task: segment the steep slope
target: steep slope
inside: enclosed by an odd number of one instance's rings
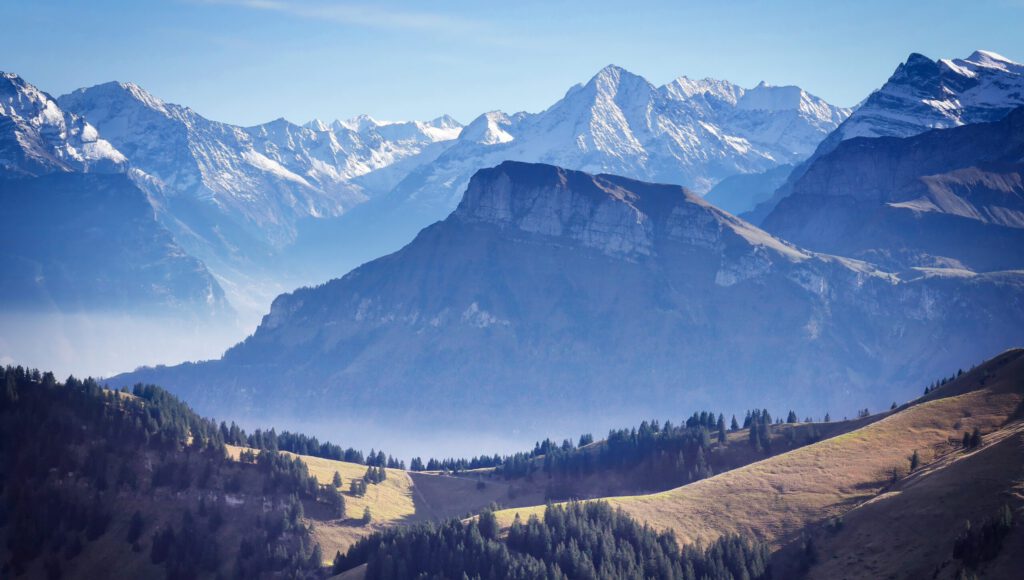
[[[1024,106],[998,121],[932,131],[908,138],[857,138],[842,142],[833,151],[819,158],[795,184],[791,195],[781,201],[764,222],[765,230],[810,249],[869,260],[891,268],[944,265],[981,271],[1024,268]]]
[[[858,137],[910,137],[931,129],[956,127],[961,125],[999,120],[1015,108],[1024,105],[1024,66],[992,52],[979,50],[964,59],[943,59],[935,61],[916,53],[910,55],[905,63],[901,64],[881,88],[871,94],[836,130],[823,140],[809,159],[796,168],[788,180],[772,197],[744,217],[758,225],[783,198],[791,194],[797,181],[816,159],[832,151],[843,141]]]
[[[100,312],[144,315],[169,314],[193,316],[201,320],[230,314],[232,310],[220,287],[201,262],[185,253],[173,240],[169,232],[158,224],[146,197],[124,174],[59,173],[30,179],[0,179],[0,207],[4,207],[0,230],[0,267],[6,273],[0,283],[0,300],[9,312]]]
[[[811,154],[817,144],[850,114],[794,86],[776,87],[761,84],[751,90],[714,79],[695,80],[681,77],[659,88],[621,67],[607,66],[587,82],[570,88],[562,99],[540,113],[490,111],[468,124],[451,146],[410,173],[389,192],[339,220],[328,246],[350,249],[342,258],[351,267],[400,248],[424,227],[447,216],[458,203],[473,173],[508,160],[546,163],[577,170],[615,174],[647,181],[680,184],[702,193],[729,175],[762,172],[781,165],[797,163]]]
[[[954,577],[958,566],[951,564],[952,544],[965,519],[979,521],[1007,502],[1018,515],[1024,503],[1018,492],[1022,480],[1020,408],[1024,399],[1024,349],[1005,352],[926,396],[852,432],[661,494],[608,499],[611,504],[658,529],[673,529],[681,542],[710,541],[726,533],[752,534],[783,549],[776,573],[785,578],[794,576],[792,552],[807,533],[817,538],[820,565],[810,567],[811,577],[931,577],[933,570],[944,578]],[[964,450],[959,443],[962,433],[978,428],[984,436],[980,450]],[[508,525],[517,513],[523,518],[544,511],[542,505],[530,510],[512,509],[497,513],[501,522]],[[908,459],[917,450],[924,466],[908,475]],[[1003,557],[1019,561],[1019,553],[1004,549]],[[843,519],[842,527],[824,525],[835,516]],[[993,564],[1012,571],[1005,561]]]
[[[100,136],[95,128],[80,117],[63,110],[53,98],[14,74],[4,73],[0,75],[0,204],[3,208],[0,256],[6,274],[0,285],[0,295],[9,312],[25,310],[67,312],[108,311],[191,314],[203,317],[231,312],[222,290],[201,262],[186,254],[156,221],[146,195],[130,181],[126,157]]]
[[[392,419],[395,430],[416,433],[458,409],[458,426],[500,433],[510,428],[541,438],[555,432],[582,432],[660,415],[665,407],[712,407],[735,412],[754,407],[784,408],[798,398],[808,413],[878,406],[917,391],[919,377],[934,375],[1024,340],[1020,273],[976,274],[935,270],[902,279],[861,262],[804,252],[708,204],[677,186],[647,184],[608,175],[595,176],[550,166],[508,162],[475,175],[459,208],[445,221],[428,228],[401,251],[364,265],[341,279],[279,297],[255,334],[214,362],[140,371],[117,381],[151,380],[177,389],[202,409],[235,408],[237,413],[295,415],[342,413]]]

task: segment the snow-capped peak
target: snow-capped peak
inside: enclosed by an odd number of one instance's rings
[[[96,128],[78,116],[63,110],[54,98],[12,73],[0,73],[0,168],[18,174],[36,175],[58,171],[87,171],[120,172],[126,169],[126,157],[107,141],[101,138]]]
[[[914,52],[896,70],[884,85],[867,98],[854,114],[819,148],[819,154],[829,151],[840,141],[848,138],[886,136],[907,137],[935,128],[946,128],[971,123],[999,120],[1014,108],[1024,105],[1024,66],[994,52],[979,50],[964,59],[945,59],[934,61],[923,55]]]
[[[511,117],[500,111],[492,111],[482,115],[463,128],[460,137],[460,141],[486,145],[492,145],[510,142],[515,138],[506,130],[511,124]]]
[[[1019,72],[1024,69],[1024,65],[1016,62],[995,52],[984,50],[976,50],[970,56],[963,60],[982,67],[993,68],[1009,72],[1011,69]]]
[[[329,125],[318,118],[314,118],[314,119],[310,121],[303,125],[306,128],[319,132],[327,132],[331,130],[330,124]]]
[[[668,97],[682,101],[686,101],[698,97],[709,95],[731,105],[735,105],[744,92],[744,89],[728,81],[708,78],[700,79],[692,79],[686,76],[680,76],[664,86],[662,90]]]
[[[369,115],[361,114],[346,120],[335,122],[337,125],[358,133],[362,133],[370,129],[374,129],[389,123],[383,122],[378,121]]]

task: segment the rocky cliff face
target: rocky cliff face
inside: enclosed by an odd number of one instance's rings
[[[795,184],[793,194],[783,200],[764,222],[764,227],[776,235],[812,249],[872,260],[893,268],[945,265],[980,271],[1024,268],[1024,108],[1020,108],[999,121],[933,131],[909,138],[851,139],[817,160]]]
[[[934,61],[920,54],[911,54],[905,63],[900,64],[883,86],[872,94],[833,132],[818,145],[813,155],[794,170],[789,179],[773,196],[744,217],[759,224],[781,200],[793,192],[793,186],[816,160],[832,151],[844,141],[859,137],[910,137],[932,129],[947,128],[999,120],[1024,103],[1024,66],[992,52],[979,50],[964,59],[942,59]]]
[[[151,380],[174,387],[209,412],[229,405],[252,416],[281,414],[376,417],[412,434],[434,428],[441,417],[495,431],[516,428],[537,435],[644,416],[660,416],[713,403],[728,410],[801,403],[811,412],[843,413],[918,393],[920,376],[939,375],[1023,339],[1022,275],[931,270],[900,277],[857,261],[803,251],[709,205],[683,189],[541,165],[508,162],[475,175],[458,209],[446,220],[425,229],[403,250],[367,264],[340,279],[279,297],[255,334],[214,362],[136,372],[117,381]],[[505,423],[487,410],[498,408]]]

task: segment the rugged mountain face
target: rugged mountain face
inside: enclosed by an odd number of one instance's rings
[[[56,173],[35,179],[0,179],[0,207],[4,208],[0,233],[0,265],[5,273],[0,284],[0,301],[7,311],[78,313],[97,312],[144,315],[173,314],[208,319],[232,314],[223,291],[201,262],[187,254],[174,242],[169,232],[158,224],[146,197],[124,174]]]
[[[61,109],[52,97],[12,73],[0,73],[0,169],[5,175],[33,176],[56,172],[76,171],[81,172],[89,171],[114,172],[124,170],[126,158],[108,142],[100,138],[95,128],[81,118]]]
[[[761,84],[751,90],[714,79],[695,80],[682,77],[660,88],[619,67],[607,66],[585,84],[573,86],[561,100],[543,112],[507,114],[499,111],[485,113],[467,125],[456,140],[443,151],[428,151],[433,158],[413,169],[390,191],[343,217],[327,231],[307,231],[300,234],[300,245],[319,260],[344,260],[349,268],[400,248],[422,228],[447,216],[457,205],[473,173],[508,160],[547,163],[579,170],[610,173],[655,182],[683,184],[702,192],[729,175],[760,172],[803,160],[849,113],[795,87],[774,87]],[[346,248],[346,252],[317,255],[317,247]]]
[[[866,259],[894,268],[918,266],[949,266],[980,271],[1024,268],[1024,106],[998,121],[927,132],[910,138],[853,139],[840,143],[834,150],[818,159],[795,184],[793,194],[783,200],[764,222],[765,229],[795,243],[816,250]]]
[[[978,50],[965,59],[943,59],[934,61],[920,54],[911,54],[907,61],[899,66],[883,86],[869,96],[837,129],[821,142],[811,158],[795,170],[788,181],[774,195],[746,217],[757,223],[766,217],[781,199],[791,194],[795,183],[816,159],[832,151],[843,141],[858,137],[909,137],[929,130],[999,120],[1015,108],[1024,105],[1024,66],[995,53]]]
[[[146,195],[130,181],[126,157],[98,134],[96,129],[80,117],[63,110],[54,99],[14,74],[0,74],[0,205],[2,213],[0,256],[6,274],[0,286],[0,299],[8,311],[86,312],[91,311],[162,311],[210,316],[230,312],[222,290],[200,261],[186,254],[156,221]]]
[[[448,219],[425,229],[403,250],[364,265],[339,280],[279,297],[255,334],[214,362],[137,372],[117,378],[117,383],[151,380],[174,387],[205,410],[230,407],[252,416],[313,415],[401,418],[395,429],[422,430],[441,418],[493,430],[516,427],[534,433],[563,429],[600,425],[714,403],[717,408],[778,407],[799,399],[809,412],[840,411],[883,404],[919,391],[919,376],[935,376],[1024,339],[1023,275],[930,271],[899,277],[865,263],[806,252],[702,201],[682,188],[566,170],[551,166],[508,162],[476,174],[457,210]]]
[[[289,237],[289,225],[303,215],[338,215],[347,206],[360,200],[360,195],[341,186],[344,177],[356,174],[360,169],[345,164],[349,159],[348,151],[329,134],[304,129],[281,120],[247,130],[243,128],[208,120],[186,107],[166,103],[131,83],[107,83],[76,91],[60,98],[61,105],[87,118],[129,158],[132,164],[153,177],[163,193],[170,197],[185,196],[208,203],[223,213],[226,219],[253,229],[265,228],[271,245],[284,243]]]

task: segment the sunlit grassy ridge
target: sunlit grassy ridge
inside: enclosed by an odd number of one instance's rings
[[[728,533],[749,534],[780,546],[796,537],[805,527],[846,512],[879,494],[890,485],[893,469],[905,476],[910,455],[917,449],[926,464],[955,449],[950,440],[976,427],[987,433],[1001,427],[1020,405],[1024,388],[1019,379],[1024,376],[1024,350],[1010,350],[918,401],[856,430],[675,489],[655,494],[607,498],[609,502],[659,529],[673,529],[681,542],[709,541]],[[517,513],[523,518],[543,512],[543,506],[499,511],[499,520],[507,526]]]

